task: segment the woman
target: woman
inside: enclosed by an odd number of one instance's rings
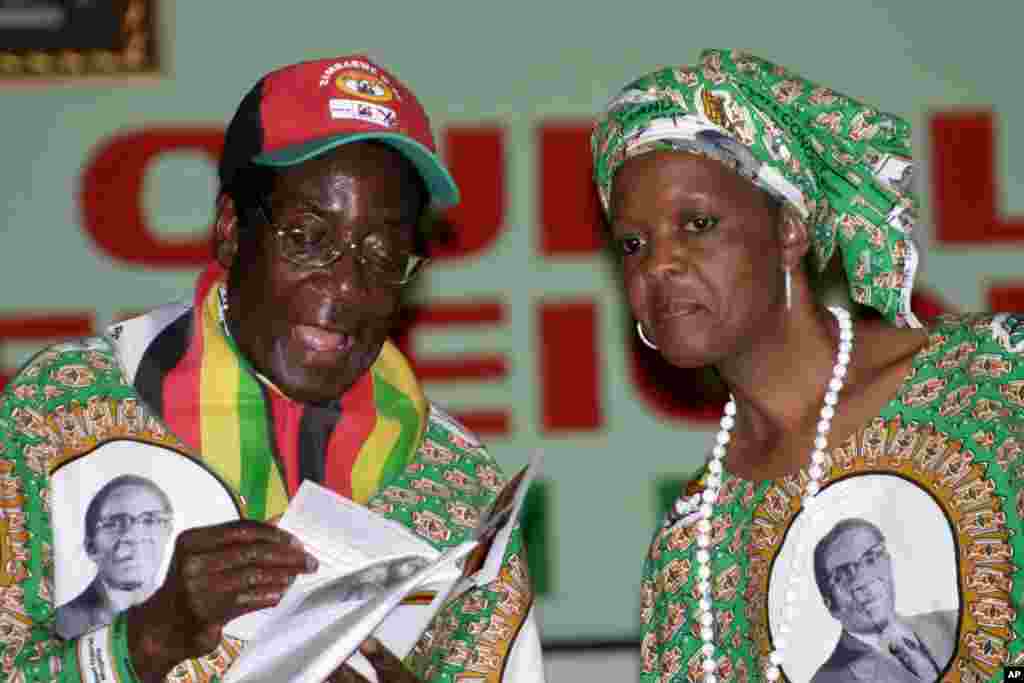
[[[910,129],[907,123],[746,53],[712,50],[694,67],[661,69],[626,86],[609,105],[592,135],[596,184],[610,224],[638,334],[644,342],[677,367],[713,366],[731,393],[704,475],[680,497],[652,542],[641,587],[642,680],[922,681],[952,672],[962,680],[989,680],[1003,665],[1021,661],[1024,627],[1013,593],[1022,550],[1011,548],[1021,535],[1018,465],[1024,450],[1024,316],[980,315],[944,318],[924,330],[909,308],[917,255],[910,237],[919,203],[911,187]],[[849,312],[817,302],[813,283],[833,258],[841,258],[852,300],[877,310],[880,319],[853,321]]]

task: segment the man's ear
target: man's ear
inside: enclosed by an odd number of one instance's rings
[[[86,537],[84,544],[84,548],[88,556],[92,559],[96,556],[96,549],[94,539],[91,537]]]
[[[836,613],[834,602],[830,595],[823,596],[823,601],[824,605],[833,617],[840,619]]]
[[[232,198],[226,193],[221,193],[217,200],[216,219],[214,229],[214,251],[216,260],[226,270],[230,269],[232,265],[238,250],[238,236],[239,228],[236,207]]]
[[[793,269],[799,268],[810,247],[810,232],[805,221],[790,204],[786,204],[780,208],[778,226],[780,243],[782,252],[783,265]]]

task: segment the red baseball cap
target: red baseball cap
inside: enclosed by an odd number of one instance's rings
[[[306,161],[344,144],[372,140],[389,145],[408,159],[421,174],[436,209],[449,207],[459,203],[459,191],[450,173],[438,157],[428,116],[414,94],[398,79],[364,55],[350,55],[289,65],[265,75],[244,97],[227,129],[219,173],[222,188],[228,187],[239,169],[251,164],[275,167],[287,167]]]

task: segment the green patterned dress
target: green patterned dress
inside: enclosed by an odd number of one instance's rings
[[[943,617],[948,627],[933,634],[931,652],[942,681],[1001,681],[1005,664],[1024,664],[1024,614],[1020,613],[1024,572],[1024,315],[942,316],[930,329],[930,343],[919,352],[902,387],[879,415],[845,442],[831,445],[818,503],[827,512],[816,527],[801,521],[801,494],[808,474],[752,483],[726,474],[712,523],[712,584],[719,681],[763,681],[766,661],[777,639],[784,607],[783,590],[794,571],[804,576],[793,602],[796,609],[782,670],[787,680],[798,682],[917,680],[902,673],[895,657],[872,650],[845,632],[826,606],[814,579],[813,547],[832,525],[845,518],[866,519],[882,530],[892,566],[896,613],[909,624],[927,617]],[[695,514],[670,514],[653,538],[641,581],[642,682],[703,681],[700,627],[694,618],[697,598]]]

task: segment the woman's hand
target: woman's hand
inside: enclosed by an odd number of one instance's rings
[[[398,658],[375,638],[371,637],[362,643],[359,650],[369,661],[374,669],[379,683],[422,683],[419,679],[403,665],[402,661]],[[348,665],[343,665],[329,678],[329,683],[370,683],[367,679]]]
[[[133,666],[143,681],[161,681],[178,662],[210,653],[219,646],[224,625],[240,615],[276,605],[298,574],[316,571],[316,560],[306,553],[297,539],[287,532],[272,525],[251,520],[239,520],[217,525],[186,530],[177,538],[166,580],[148,600],[126,611],[128,644]]]

